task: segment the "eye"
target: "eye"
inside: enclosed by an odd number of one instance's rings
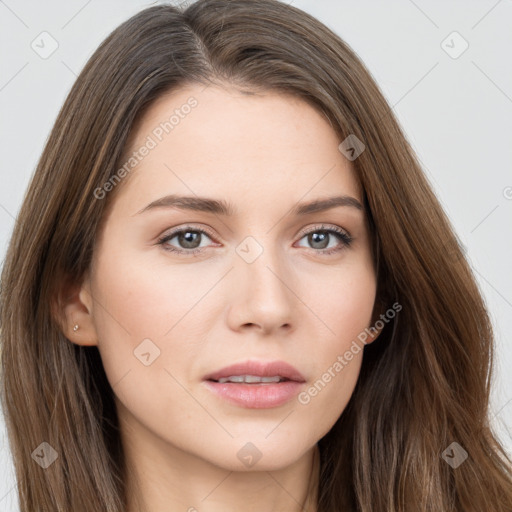
[[[158,244],[162,245],[165,250],[172,252],[189,255],[201,252],[204,247],[201,243],[205,237],[211,239],[209,233],[204,230],[188,226],[173,231],[158,240]],[[178,247],[168,244],[172,239],[176,239]]]
[[[323,225],[317,226],[307,232],[302,236],[301,240],[305,238],[307,242],[315,252],[328,255],[342,250],[350,246],[353,240],[351,236],[347,232],[336,226],[328,228]]]
[[[206,230],[190,226],[185,226],[165,235],[158,240],[158,244],[163,246],[164,250],[178,254],[187,255],[196,255],[202,252],[208,245],[201,244],[205,238],[212,240],[213,236]],[[344,230],[336,226],[326,227],[324,224],[313,228],[303,234],[299,241],[306,239],[310,245],[310,249],[317,253],[328,255],[334,253],[338,252],[350,246],[353,240],[351,236]],[[175,245],[169,243],[175,239]]]

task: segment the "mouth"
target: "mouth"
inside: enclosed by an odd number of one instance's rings
[[[292,366],[282,361],[267,362],[248,361],[226,367],[204,377],[203,381],[206,387],[218,397],[240,407],[257,409],[278,407],[290,401],[299,391],[306,381],[300,372]]]
[[[283,361],[272,361],[266,362],[250,360],[248,361],[234,364],[226,367],[206,375],[203,379],[212,381],[221,382],[243,383],[250,384],[273,383],[283,381],[305,382],[303,375],[293,366]]]
[[[235,376],[224,377],[217,379],[207,379],[213,382],[225,383],[248,384],[252,385],[257,384],[269,384],[282,382],[291,380],[280,376],[264,377],[252,375],[233,375]]]

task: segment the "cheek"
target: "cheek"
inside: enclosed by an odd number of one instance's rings
[[[357,382],[362,362],[363,352],[362,347],[360,352],[352,357],[351,361],[344,364],[337,360],[338,354],[333,354],[332,359],[317,375],[297,397],[297,404],[296,409],[300,412],[296,416],[307,425],[313,423],[310,427],[310,431],[314,439],[320,439],[329,431],[344,411],[352,395]]]
[[[304,273],[304,279],[300,279],[302,296],[310,308],[316,315],[319,321],[315,324],[321,336],[324,356],[332,357],[333,353],[346,350],[344,347],[348,344],[370,325],[376,294],[376,283],[375,274],[370,261],[365,259],[330,268],[326,271]]]
[[[151,390],[180,390],[179,386],[168,373],[175,375],[180,382],[184,382],[183,374],[201,354],[210,329],[209,319],[219,318],[211,309],[212,303],[218,303],[218,297],[212,289],[224,272],[220,269],[214,270],[206,265],[170,264],[164,256],[157,258],[149,254],[117,251],[113,243],[102,248],[102,255],[97,261],[93,287],[94,305],[94,321],[99,341],[98,345],[106,375],[118,398],[132,409],[146,410],[154,405],[158,407],[159,398],[163,393],[156,395]],[[137,402],[143,397],[150,397],[147,401]]]
[[[120,253],[106,247],[97,265],[94,294],[97,301],[94,313],[95,322],[101,342],[106,346],[115,339],[118,345],[129,339],[134,345],[146,338],[161,340],[173,335],[182,325],[191,324],[189,313],[201,308],[201,300],[212,289],[222,273],[198,264],[192,269],[190,264],[170,264],[163,253],[158,259],[151,255],[152,249],[146,253]]]
[[[341,414],[349,401],[357,382],[362,362],[365,340],[367,335],[365,330],[370,326],[376,291],[375,276],[371,265],[362,263],[350,267],[338,268],[335,275],[319,280],[326,284],[325,293],[310,293],[308,299],[313,305],[311,309],[319,312],[318,316],[321,322],[316,322],[316,336],[307,356],[311,365],[311,355],[314,354],[314,372],[308,386],[298,397],[298,402],[305,413],[321,419],[316,425],[318,437],[325,434]]]

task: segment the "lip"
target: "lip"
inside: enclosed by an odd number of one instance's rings
[[[203,380],[204,385],[217,396],[235,405],[246,408],[259,409],[278,407],[292,400],[298,393],[306,381],[302,374],[294,367],[283,361],[262,362],[254,361],[248,361],[228,366],[205,376]],[[287,380],[276,383],[220,383],[214,381],[224,377],[229,377],[235,375],[250,375],[264,377],[280,376]]]
[[[273,361],[269,362],[253,361],[247,361],[228,366],[205,376],[203,380],[215,380],[236,375],[252,375],[262,377],[280,376],[291,381],[300,382],[305,382],[303,375],[293,366],[283,361]]]

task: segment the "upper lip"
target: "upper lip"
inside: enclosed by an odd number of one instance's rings
[[[269,362],[253,361],[247,361],[231,365],[209,374],[204,377],[204,380],[215,380],[232,376],[238,376],[249,375],[263,377],[268,377],[279,376],[285,379],[300,382],[305,382],[303,375],[293,366],[283,361],[273,361]]]

